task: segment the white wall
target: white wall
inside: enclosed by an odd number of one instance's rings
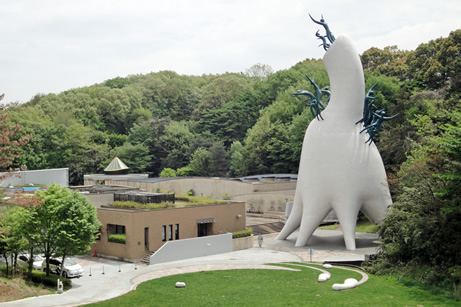
[[[187,239],[171,241],[166,242],[165,244],[150,257],[150,264],[160,263],[186,259],[230,252],[233,250],[232,243],[232,232],[220,235],[215,235],[196,238]]]
[[[58,184],[62,186],[69,186],[69,168],[61,168],[59,169],[31,170],[27,171],[18,171],[10,173],[0,173],[0,176],[7,175],[7,176],[0,184],[1,187],[15,186],[18,185],[38,184],[49,185],[53,183]]]

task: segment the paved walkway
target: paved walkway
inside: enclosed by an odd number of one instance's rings
[[[275,240],[276,234],[269,234],[264,236],[263,247],[259,248],[255,237],[254,248],[222,254],[151,265],[138,265],[101,258],[89,257],[79,257],[75,260],[85,268],[85,275],[81,278],[73,280],[73,288],[65,293],[30,298],[14,302],[1,303],[0,306],[76,306],[109,299],[126,293],[136,287],[140,282],[169,275],[208,270],[237,269],[244,268],[261,269],[259,268],[272,269],[276,267],[263,264],[286,262],[309,262],[312,256],[312,261],[319,262],[337,260],[362,260],[365,254],[374,253],[377,245],[375,235],[356,233],[357,250],[353,251],[345,250],[341,232],[333,231],[317,230],[312,239],[308,242],[309,246],[298,248],[293,246],[297,236],[296,232],[285,240]],[[313,255],[309,254],[309,249],[313,249]]]

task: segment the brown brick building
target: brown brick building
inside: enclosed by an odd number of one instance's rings
[[[245,215],[245,202],[230,201],[226,203],[176,208],[148,210],[140,209],[122,209],[103,206],[97,209],[99,219],[102,224],[100,238],[90,248],[99,255],[114,257],[128,261],[134,261],[144,258],[160,248],[164,244],[169,241],[208,236],[224,232],[232,232],[244,230],[246,226]],[[109,242],[108,238],[109,234],[126,234],[125,244],[121,243]]]

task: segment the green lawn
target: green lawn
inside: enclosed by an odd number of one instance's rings
[[[373,224],[373,223],[366,219],[363,220],[359,221],[358,220],[356,227],[356,232],[372,233],[376,233],[377,231],[376,225]],[[333,224],[335,225],[331,225],[323,226],[319,227],[319,229],[328,230],[335,230],[338,228],[338,224]]]
[[[360,281],[361,276],[357,273],[340,269],[330,269],[332,276],[331,280],[323,283],[317,282],[319,271],[292,265],[301,272],[270,270],[235,270],[200,272],[166,277],[145,282],[138,286],[136,290],[114,299],[91,305],[95,306],[459,306],[459,302],[430,294],[418,289],[406,287],[393,280],[371,276],[369,280],[355,289],[344,291],[332,291],[331,286],[335,283],[343,283],[346,278],[355,278]],[[186,282],[186,288],[175,288],[175,283],[179,281]],[[282,265],[290,268],[290,263]]]

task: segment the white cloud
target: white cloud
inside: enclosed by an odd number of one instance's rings
[[[0,51],[0,92],[5,92],[5,101],[26,101],[37,93],[59,92],[71,88],[94,84],[110,78],[167,69],[186,74],[199,74],[243,71],[258,62],[271,65],[275,70],[285,69],[306,58],[321,58],[324,52],[314,34],[320,27],[309,20],[308,13],[318,20],[322,13],[335,35],[348,34],[355,42],[360,53],[373,46],[381,47],[397,44],[402,49],[414,49],[419,44],[442,36],[447,37],[450,31],[460,28],[459,19],[461,9],[456,0],[369,1],[313,0],[207,0],[189,1],[183,0],[161,1],[137,0],[128,1],[116,0],[84,0],[80,1],[60,0],[1,0],[0,5],[0,36],[2,40]]]

